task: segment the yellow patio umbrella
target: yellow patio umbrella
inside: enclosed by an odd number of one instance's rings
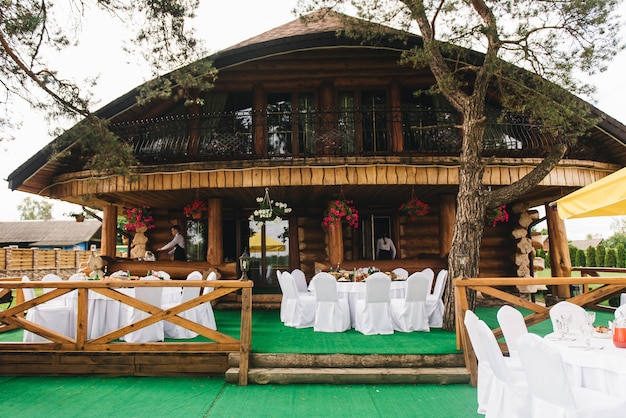
[[[265,240],[267,252],[278,252],[285,251],[286,248],[284,244],[270,237],[266,236]],[[250,236],[249,241],[249,250],[252,254],[252,252],[262,252],[261,239],[261,234],[257,232]]]
[[[626,215],[626,168],[623,168],[595,182],[573,192],[557,200],[556,204],[559,216],[563,219],[605,216],[617,216]]]

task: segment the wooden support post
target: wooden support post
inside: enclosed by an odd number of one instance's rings
[[[88,334],[88,293],[89,289],[85,288],[76,289],[78,293],[77,302],[78,306],[76,320],[76,345],[78,350],[82,350],[84,349]]]
[[[440,197],[439,206],[439,256],[442,258],[447,256],[450,252],[456,215],[456,195],[444,195]]]
[[[456,281],[464,279],[455,279],[453,282],[456,303],[455,307],[456,313],[457,349],[462,349],[463,351],[466,367],[470,375],[470,384],[475,387],[477,386],[477,382],[478,366],[476,356],[474,351],[466,329],[464,325],[464,319],[466,312],[469,308],[467,294],[469,289],[465,287],[456,286]]]
[[[402,116],[401,105],[402,101],[401,94],[401,87],[397,80],[393,80],[390,87],[391,115],[391,148],[392,152],[397,153],[403,152],[403,147],[404,143],[403,139]]]
[[[549,246],[552,277],[571,277],[571,264],[568,241],[564,221],[558,215],[557,210],[555,210],[547,204],[545,206],[546,216],[549,238]],[[571,297],[569,285],[560,285],[556,286],[552,286],[552,291],[553,295],[562,298],[567,298]]]
[[[252,116],[253,120],[253,135],[254,147],[253,145],[254,154],[258,156],[263,156],[267,154],[267,142],[266,135],[267,129],[266,104],[265,91],[261,85],[255,85],[252,92],[253,98],[253,112]]]
[[[251,347],[252,331],[252,287],[247,287],[242,289],[241,321],[240,338],[240,352],[239,369],[238,384],[241,386],[247,386],[248,384],[249,356]]]
[[[334,226],[328,228],[328,247],[329,259],[331,266],[335,266],[342,263],[344,258],[343,238],[343,234],[341,222],[337,222]],[[333,205],[333,201],[329,201],[327,208],[327,214]]]
[[[223,261],[223,225],[222,202],[221,198],[210,198],[207,203],[208,211],[208,230],[207,261],[213,265],[220,265]]]
[[[101,251],[100,255],[112,258],[116,258],[117,214],[117,207],[112,205],[108,205],[103,207],[103,212],[101,236]]]

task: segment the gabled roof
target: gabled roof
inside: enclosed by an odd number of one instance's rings
[[[596,247],[603,242],[603,238],[599,238],[597,239],[573,240],[569,243],[578,249],[583,250],[587,250],[587,248],[592,247]]]
[[[99,239],[99,233],[101,226],[101,221],[90,219],[83,222],[56,220],[40,220],[28,221],[0,222],[0,246],[5,246],[9,244],[18,244],[30,246],[69,246],[92,240],[97,235]]]

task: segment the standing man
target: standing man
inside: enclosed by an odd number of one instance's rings
[[[168,243],[162,247],[157,250],[160,251],[168,251],[168,254],[174,254],[174,261],[186,261],[185,240],[180,231],[180,227],[177,225],[173,225],[171,228],[171,232],[173,239]]]

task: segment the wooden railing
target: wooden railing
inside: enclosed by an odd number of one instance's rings
[[[625,291],[626,287],[626,275],[623,277],[557,277],[535,278],[489,278],[457,279],[453,281],[455,296],[457,343],[457,349],[463,349],[467,369],[470,373],[470,381],[475,387],[477,379],[477,364],[476,357],[464,325],[465,314],[469,307],[467,294],[469,290],[480,291],[483,295],[487,295],[500,300],[505,304],[524,308],[534,312],[524,317],[527,327],[548,319],[550,308],[504,291],[498,288],[519,285],[580,285],[587,286],[591,284],[600,285],[594,289],[566,300],[577,305],[594,309],[599,303]],[[502,337],[501,328],[492,330],[497,339]]]
[[[0,295],[6,290],[17,290],[18,295],[23,288],[47,288],[52,290],[24,303],[23,297],[17,299],[16,305],[0,312],[0,332],[17,328],[21,328],[49,339],[52,342],[29,343],[0,342],[0,350],[23,350],[40,351],[57,350],[81,352],[93,351],[126,352],[135,350],[150,351],[185,351],[240,352],[240,362],[239,385],[247,385],[248,362],[251,345],[252,291],[253,283],[249,281],[225,280],[212,280],[209,285],[206,280],[194,281],[163,280],[155,281],[131,280],[103,281],[22,282],[19,278],[0,280]],[[239,340],[217,331],[208,328],[177,315],[184,311],[214,300],[238,290],[242,291],[241,323]],[[95,292],[150,314],[147,318],[120,328],[98,338],[88,339],[88,292]],[[76,317],[77,330],[75,338],[69,337],[24,319],[26,310],[64,295],[77,289],[78,297]],[[214,287],[213,291],[198,296],[188,301],[164,310],[117,291],[117,289],[135,287]],[[130,343],[116,341],[122,336],[160,321],[167,321],[195,332],[214,342],[152,342]]]

